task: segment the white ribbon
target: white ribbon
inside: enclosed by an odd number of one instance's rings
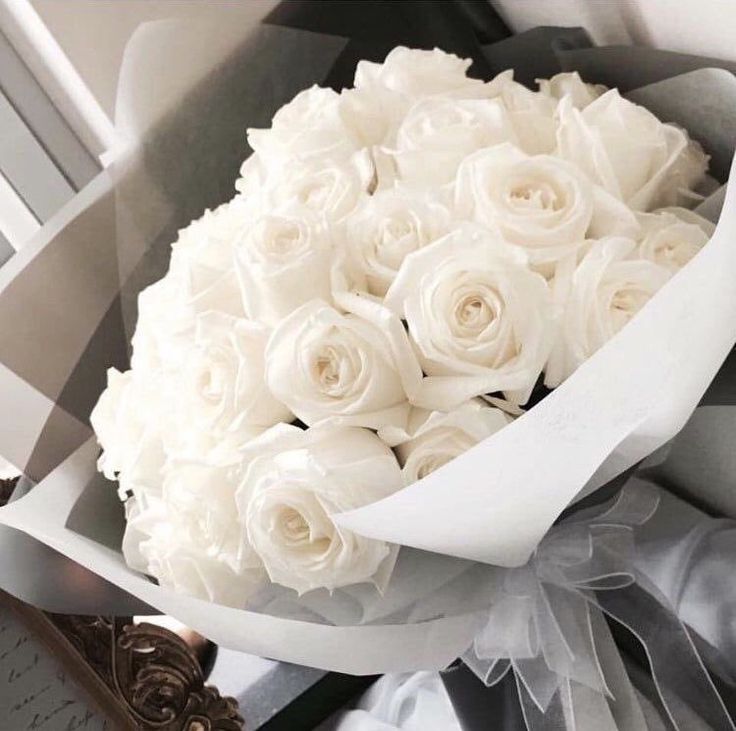
[[[462,659],[485,684],[494,685],[513,669],[525,720],[529,729],[647,729],[646,721],[603,616],[604,612],[630,630],[645,646],[658,692],[673,725],[682,731],[690,729],[677,709],[676,698],[693,686],[698,688],[685,701],[710,728],[730,729],[734,727],[685,630],[658,592],[635,570],[635,530],[655,513],[659,500],[657,490],[639,482],[636,489],[624,488],[611,506],[602,512],[588,509],[570,517],[552,529],[524,567],[504,570],[486,622]],[[666,637],[654,637],[652,615],[659,617],[659,626],[667,628]],[[685,664],[688,670],[676,671],[667,660],[676,649],[676,665]]]

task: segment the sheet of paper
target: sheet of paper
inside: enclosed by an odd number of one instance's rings
[[[0,604],[0,719],[0,727],[8,731],[112,731],[112,725],[88,700],[84,691],[80,689],[46,647],[25,628],[21,620],[8,608]]]

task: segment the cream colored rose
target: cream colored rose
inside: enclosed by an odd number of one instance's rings
[[[346,161],[317,160],[312,163],[295,161],[286,168],[275,171],[267,177],[258,204],[263,212],[289,211],[289,215],[316,218],[323,224],[332,225],[342,222],[358,205],[375,185],[376,172],[372,157],[364,149]]]
[[[653,261],[673,271],[677,271],[690,261],[709,240],[715,229],[714,224],[691,211],[681,208],[667,208],[648,214],[640,214],[642,232],[637,251],[637,257]]]
[[[598,84],[591,84],[583,82],[578,72],[566,72],[557,74],[549,79],[536,79],[541,93],[555,100],[559,100],[566,96],[570,97],[573,106],[579,109],[583,109],[608,90],[606,86]]]
[[[483,93],[484,82],[467,77],[467,70],[471,64],[470,59],[463,59],[439,49],[429,50],[411,49],[404,47],[397,47],[392,50],[381,64],[362,60],[357,64],[354,82],[355,88],[364,91],[372,91],[379,87],[415,99],[437,95],[471,98]]]
[[[384,296],[406,256],[442,236],[449,229],[450,215],[448,209],[436,201],[432,196],[395,188],[373,194],[351,215],[346,224],[346,243],[350,258],[359,275],[365,278],[365,288],[369,293],[380,297]]]
[[[294,159],[319,158],[322,162],[329,159],[339,161],[350,157],[360,146],[359,139],[347,123],[343,111],[343,101],[340,95],[330,89],[313,86],[299,94],[275,113],[270,129],[248,129],[248,142],[265,166],[270,167],[291,164]]]
[[[238,195],[230,201],[211,211],[206,211],[204,215],[179,232],[179,238],[172,246],[172,253],[168,276],[175,280],[181,289],[181,296],[191,303],[196,313],[213,310],[241,317],[243,312],[232,264],[234,245],[250,224],[252,217],[247,201]]]
[[[510,246],[497,235],[478,226],[466,225],[458,228],[440,240],[408,256],[386,296],[385,305],[408,322],[410,336],[416,345],[423,370],[427,376],[412,403],[429,409],[448,411],[475,395],[500,391],[517,404],[526,402],[548,356],[555,316],[549,289],[544,279],[528,268],[526,258],[520,249]]]
[[[107,387],[102,393],[90,415],[90,421],[98,442],[103,450],[97,466],[107,479],[114,480],[117,475],[133,469],[140,454],[146,447],[146,441],[154,441],[163,423],[165,407],[161,393],[161,381],[153,372],[137,379],[132,371],[121,372],[111,367],[107,373]]]
[[[177,369],[185,356],[194,333],[194,323],[198,314],[213,311],[243,318],[244,312],[237,278],[232,263],[235,244],[250,224],[251,216],[248,205],[243,197],[237,195],[234,199],[205,214],[180,231],[177,241],[173,244],[169,270],[164,277],[142,291],[138,298],[138,321],[132,341],[133,350],[132,365],[136,370]]]
[[[398,357],[399,352],[392,341],[392,335],[373,323],[353,314],[342,314],[322,301],[313,301],[304,305],[282,321],[272,334],[266,350],[266,381],[274,395],[290,408],[299,419],[312,426],[329,419],[347,425],[377,428],[387,424],[404,423],[408,410],[405,383],[419,366]],[[403,352],[411,352],[406,344]]]
[[[575,108],[570,98],[563,98],[558,108],[559,122],[557,134],[558,152],[562,157],[574,163],[594,181],[635,210],[644,211],[667,205],[675,205],[693,189],[702,178],[707,168],[707,157],[690,141],[686,132],[670,124],[664,124],[646,109],[622,98],[616,89],[607,92],[581,110]]]
[[[459,164],[464,158],[482,148],[505,142],[516,141],[516,136],[503,103],[495,99],[457,99],[438,97],[431,97],[418,102],[411,108],[398,129],[394,149],[394,155],[400,180],[410,185],[426,187],[442,185],[454,179]]]
[[[573,274],[559,336],[545,370],[545,384],[553,388],[564,380],[633,318],[646,303],[672,276],[671,270],[652,261],[632,258],[637,246],[633,240],[613,236],[594,243]]]
[[[271,330],[256,323],[215,313],[207,313],[197,318],[193,345],[179,371],[169,384],[172,394],[171,408],[176,415],[178,428],[164,436],[168,452],[183,457],[207,459],[217,462],[235,460],[239,446],[265,428],[293,418],[289,409],[270,391],[265,381],[265,351]]]
[[[515,133],[518,144],[526,153],[534,155],[552,153],[556,144],[556,124],[555,115],[557,100],[542,92],[534,92],[513,80],[513,73],[505,72],[491,82],[499,89],[499,97],[505,106]]]
[[[257,219],[243,234],[234,247],[234,265],[237,273],[245,311],[250,319],[275,326],[296,308],[312,299],[331,300],[331,271],[334,253],[329,229],[312,217],[307,218],[285,215],[265,215]]]
[[[450,412],[430,411],[413,408],[405,433],[392,428],[378,433],[383,439],[394,446],[406,484],[410,484],[426,476],[510,423],[511,418],[499,409],[489,406],[479,399],[473,399],[462,404]]]
[[[360,507],[388,496],[403,486],[400,468],[393,453],[370,431],[353,428],[315,428],[304,431],[284,425],[271,430],[253,443],[248,451],[254,455],[246,468],[236,494],[239,519],[245,527],[249,545],[262,561],[271,580],[302,593],[319,588],[331,590],[356,583],[372,582],[384,588],[393,567],[397,549],[384,542],[362,537],[333,524],[332,514]]]
[[[509,143],[480,151],[464,160],[458,172],[455,195],[455,206],[458,217],[474,220],[491,228],[497,227],[507,241],[525,248],[534,266],[545,267],[576,251],[588,235],[602,235],[612,231],[634,233],[638,225],[632,213],[606,193],[592,185],[573,165],[550,155],[529,156]]]
[[[252,551],[244,551],[243,529],[238,520],[235,498],[236,474],[232,468],[216,467],[198,462],[168,462],[162,473],[162,487],[159,494],[146,492],[128,500],[126,504],[127,527],[123,543],[123,552],[129,567],[155,577],[160,584],[175,591],[224,605],[242,608],[252,593],[266,578],[260,560]]]

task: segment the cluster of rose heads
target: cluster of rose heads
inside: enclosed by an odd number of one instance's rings
[[[248,131],[253,153],[242,167],[235,197],[179,232],[167,276],[141,293],[131,370],[109,372],[109,383],[91,418],[103,451],[99,469],[119,483],[129,521],[123,547],[128,564],[176,590],[240,608],[267,579],[300,592],[368,582],[382,588],[390,577],[398,548],[339,528],[331,516],[381,499],[432,472],[509,423],[527,403],[536,384],[556,387],[627,322],[709,240],[712,225],[682,206],[697,202],[708,159],[686,133],[618,95],[566,73],[540,82],[538,92],[516,83],[510,70],[486,83],[466,76],[469,62],[443,52],[396,48],[382,64],[360,62],[352,90],[309,88],[277,112],[270,128]]]

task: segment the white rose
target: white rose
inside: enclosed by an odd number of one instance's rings
[[[479,399],[473,399],[462,404],[450,412],[430,411],[414,408],[411,413],[407,430],[403,433],[395,429],[379,432],[379,436],[395,447],[406,485],[410,484],[426,476],[510,423],[512,418],[499,409],[489,406]]]
[[[376,193],[368,198],[348,219],[346,225],[346,242],[353,265],[366,280],[365,288],[369,293],[380,297],[384,296],[406,256],[442,236],[449,228],[450,212],[430,196],[395,188]]]
[[[547,154],[553,152],[556,142],[555,134],[556,130],[555,113],[558,101],[540,92],[534,92],[513,80],[513,74],[505,72],[495,79],[493,83],[500,89],[499,97],[503,102],[512,124],[519,146],[529,154]]]
[[[260,205],[263,211],[287,210],[293,215],[316,218],[322,223],[335,225],[345,219],[376,185],[376,172],[374,163],[368,151],[363,150],[344,162],[335,162],[327,160],[319,160],[312,163],[294,162],[287,167],[268,176]]]
[[[381,145],[393,148],[395,144],[397,131],[407,113],[416,102],[429,98],[462,99],[489,99],[497,94],[508,75],[501,75],[489,83],[466,77],[466,70],[470,64],[470,60],[463,60],[439,50],[425,51],[415,49],[397,48],[389,54],[383,65],[361,60],[356,69],[356,88],[344,90],[341,95],[343,102],[342,113],[351,129],[355,129],[366,146]]]
[[[464,160],[458,172],[455,195],[457,216],[474,220],[491,228],[497,227],[508,241],[524,248],[533,264],[542,268],[577,250],[588,235],[604,235],[612,231],[634,233],[639,227],[633,214],[604,191],[594,186],[571,164],[550,155],[529,156],[509,143],[480,151]]]
[[[334,524],[332,514],[360,507],[385,497],[403,487],[400,468],[393,453],[370,431],[353,428],[319,428],[302,431],[295,427],[281,426],[271,430],[249,447],[254,457],[249,463],[236,494],[239,518],[246,528],[249,544],[262,561],[271,580],[302,593],[319,588],[333,590],[343,586],[370,581],[383,588],[387,582],[396,556],[396,549],[385,542],[362,537]]]
[[[484,85],[482,81],[467,77],[467,70],[471,64],[471,59],[463,59],[439,49],[429,50],[411,49],[404,47],[396,47],[388,54],[382,64],[362,60],[357,64],[354,82],[355,89],[371,91],[377,87],[386,89],[414,99],[435,95],[454,96],[460,98],[472,98],[483,93]]]
[[[495,99],[467,100],[436,97],[419,101],[410,110],[397,130],[394,155],[399,175],[402,180],[413,185],[436,186],[449,182],[454,178],[459,164],[464,158],[480,149],[504,142],[516,141],[516,137],[503,103]]]
[[[405,422],[408,411],[405,383],[418,371],[418,364],[402,359],[392,339],[395,335],[354,314],[341,314],[324,302],[313,301],[304,305],[282,321],[272,334],[266,350],[266,380],[272,392],[291,409],[298,418],[310,426],[328,419],[347,425],[375,428],[388,424]],[[407,341],[401,353],[411,353]]]
[[[114,480],[118,474],[132,470],[141,453],[160,425],[162,405],[160,382],[154,374],[136,378],[133,371],[120,372],[114,368],[107,370],[107,386],[100,396],[89,418],[98,442],[103,450],[97,466],[107,479]]]
[[[187,462],[169,462],[163,472],[161,496],[147,494],[126,502],[127,528],[123,543],[124,555],[130,567],[155,577],[162,586],[210,601],[240,608],[244,606],[249,596],[266,578],[259,558],[251,551],[243,551],[243,529],[238,520],[235,499],[236,480],[235,470]]]
[[[291,101],[279,109],[273,117],[270,129],[248,129],[248,142],[264,164],[268,167],[287,164],[313,157],[322,160],[342,160],[348,157],[360,147],[360,143],[353,131],[346,123],[343,113],[343,98],[333,90],[319,87],[315,85],[299,94]]]
[[[250,319],[274,325],[302,304],[313,299],[331,299],[331,270],[333,257],[332,242],[328,229],[313,219],[283,215],[264,215],[254,222],[236,243],[234,256],[235,268],[239,279],[244,309]]]
[[[192,303],[196,312],[214,310],[236,316],[242,316],[243,312],[232,264],[234,245],[252,221],[248,203],[244,198],[237,196],[230,201],[211,211],[207,210],[204,215],[179,232],[179,238],[172,246],[172,253],[168,276],[176,280],[182,291],[182,296]]]
[[[621,329],[671,277],[671,270],[648,260],[631,258],[637,247],[633,240],[617,237],[611,237],[594,243],[573,274],[559,335],[545,372],[545,384],[550,387],[557,386]]]
[[[606,86],[598,84],[591,84],[583,82],[578,72],[567,72],[558,74],[548,79],[536,79],[541,93],[555,100],[559,100],[566,96],[570,97],[572,105],[581,110],[608,90]]]
[[[637,251],[638,256],[655,262],[674,271],[678,270],[688,263],[709,240],[715,229],[715,225],[691,211],[680,208],[667,208],[647,214],[639,214],[642,227],[642,234]]]
[[[526,402],[547,358],[554,315],[550,291],[544,278],[528,269],[526,257],[520,249],[510,246],[497,235],[478,226],[464,225],[436,242],[408,256],[386,296],[385,304],[408,322],[409,332],[416,344],[424,372],[428,375],[412,403],[430,409],[448,411],[468,399],[481,394],[502,391],[509,400],[519,403]]]
[[[245,316],[237,278],[232,263],[235,243],[247,228],[251,219],[247,202],[242,196],[236,196],[233,200],[209,211],[180,231],[177,241],[173,245],[168,274],[142,291],[138,298],[138,321],[132,341],[133,351],[132,366],[137,369],[154,370],[162,368],[177,369],[185,355],[192,336],[196,316],[204,312],[215,311],[238,317]]]
[[[271,330],[257,323],[212,312],[197,317],[192,347],[171,385],[173,406],[177,416],[178,428],[165,435],[168,450],[173,454],[217,461],[233,461],[239,446],[271,425],[292,419],[291,411],[272,394],[265,382],[264,354]]]
[[[605,93],[582,110],[575,109],[570,98],[563,98],[558,108],[559,120],[557,135],[558,154],[574,163],[594,181],[634,209],[644,211],[660,206],[677,204],[681,196],[699,183],[707,168],[707,157],[689,140],[686,132],[670,124],[664,124],[646,109],[622,98],[615,89]]]

